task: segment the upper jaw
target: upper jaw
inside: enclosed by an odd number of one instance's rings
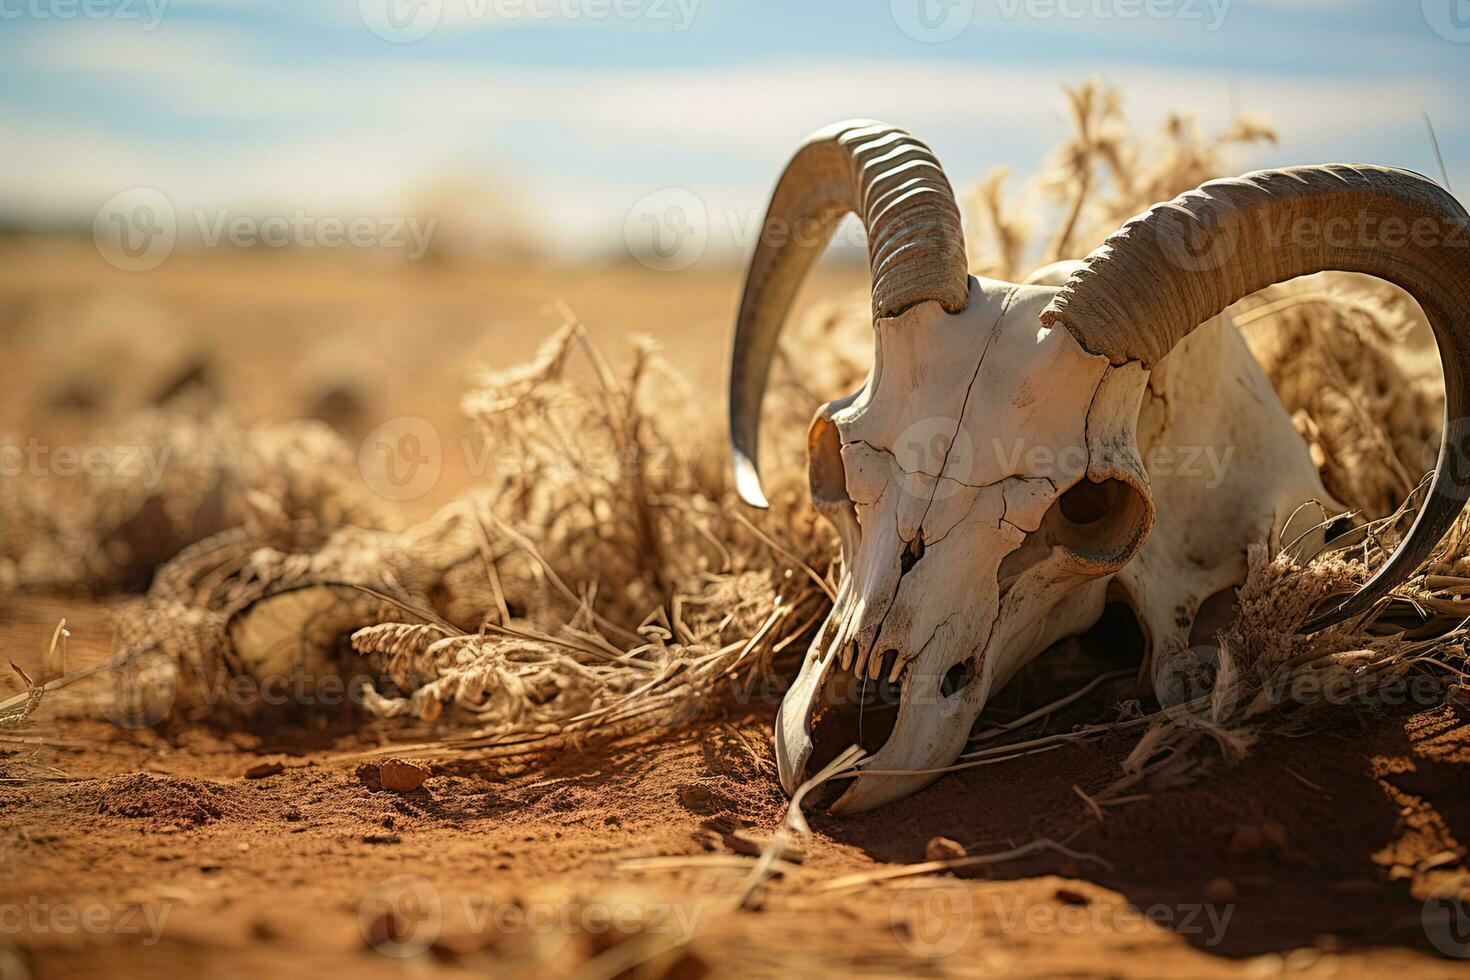
[[[950,765],[962,750],[983,695],[977,690],[951,700],[920,702],[902,700],[892,734],[876,752],[860,761],[856,767],[860,773],[826,809],[835,814],[851,814],[867,811],[920,791],[941,775],[937,770]],[[816,770],[810,765],[814,751],[811,724],[818,697],[831,671],[838,668],[835,652],[824,660],[815,655],[809,656],[792,687],[787,692],[777,714],[775,738],[779,775],[784,790],[792,797]],[[913,662],[906,673],[923,677],[922,683],[938,691],[938,680]],[[915,775],[861,775],[862,769],[888,773],[914,771]]]

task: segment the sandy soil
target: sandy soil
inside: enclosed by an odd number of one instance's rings
[[[342,966],[362,975],[612,975],[640,961],[642,975],[767,975],[822,971],[1039,976],[1309,976],[1454,975],[1464,964],[1436,958],[1423,924],[1423,902],[1470,831],[1470,720],[1448,710],[1375,719],[1299,740],[1266,743],[1244,763],[1205,782],[1094,812],[1079,795],[1105,786],[1131,745],[1124,737],[949,776],[921,795],[879,813],[844,819],[816,815],[804,862],[762,892],[758,910],[735,908],[750,862],[747,840],[771,832],[785,809],[769,748],[769,709],[728,708],[695,729],[659,743],[591,749],[525,772],[503,763],[434,760],[421,787],[405,794],[373,787],[372,765],[414,753],[330,722],[254,730],[127,731],[98,722],[45,722],[40,743],[0,742],[3,939],[13,966],[39,976],[307,976]],[[32,670],[59,614],[68,616],[77,665],[106,655],[106,610],[73,602],[29,599],[0,608],[0,646]],[[842,877],[921,861],[934,835],[987,852],[1050,836],[1095,859],[1045,854],[961,873],[832,887]],[[692,856],[695,864],[639,869],[630,860]]]
[[[657,743],[592,746],[535,765],[431,758],[429,778],[409,793],[382,788],[381,762],[417,757],[378,728],[326,715],[239,732],[206,727],[134,730],[57,718],[57,704],[43,705],[29,731],[0,736],[0,976],[425,976],[732,976],[853,972],[894,975],[1125,976],[1456,976],[1466,965],[1437,956],[1423,914],[1430,891],[1463,868],[1470,824],[1470,720],[1451,709],[1349,716],[1308,738],[1261,743],[1244,763],[1183,787],[1096,809],[1086,797],[1112,781],[1133,742],[1125,735],[946,776],[925,793],[875,814],[845,819],[814,815],[805,855],[743,910],[736,906],[759,844],[785,812],[770,750],[771,701],[731,702],[690,730]],[[547,301],[564,297],[606,343],[636,329],[658,337],[697,391],[716,391],[739,272],[698,269],[673,277],[637,268],[381,271],[324,259],[181,255],[148,276],[117,273],[76,242],[36,250],[0,242],[0,350],[11,367],[0,391],[0,429],[59,439],[133,408],[201,350],[223,394],[246,422],[302,416],[344,371],[361,380],[364,404],[341,424],[349,436],[394,415],[415,414],[458,432],[458,397],[476,364],[521,360],[560,320]],[[110,649],[106,601],[28,597],[0,601],[0,653],[34,673],[58,618],[69,620],[73,668],[102,661]],[[953,874],[875,879],[922,859],[935,836],[987,853],[1048,837],[1090,857],[1045,853]],[[1124,680],[1077,704],[1052,730],[1098,715],[1137,692]],[[448,469],[425,509],[466,487],[473,475]],[[807,295],[831,295],[855,277],[829,268]],[[89,407],[73,398],[78,367],[99,399]]]

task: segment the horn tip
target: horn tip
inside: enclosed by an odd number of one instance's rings
[[[737,449],[734,460],[734,474],[736,491],[742,500],[749,506],[760,509],[769,509],[769,503],[763,492],[758,471],[752,460]]]

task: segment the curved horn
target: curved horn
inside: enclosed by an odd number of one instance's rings
[[[1385,279],[1407,290],[1423,308],[1437,340],[1446,385],[1446,418],[1436,471],[1427,499],[1408,534],[1384,566],[1352,597],[1303,624],[1306,631],[1321,630],[1365,611],[1413,573],[1448,531],[1470,495],[1470,419],[1466,418],[1470,372],[1470,216],[1450,194],[1424,176],[1385,167],[1332,165],[1265,171],[1208,183],[1129,221],[1091,255],[1040,316],[1045,325],[1064,325],[1082,346],[1119,364],[1134,359],[1151,368],[1190,332],[1244,296],[1278,282],[1327,270],[1358,272]]]
[[[750,264],[738,317],[731,363],[729,417],[736,487],[748,505],[767,507],[760,484],[757,457],[761,405],[779,333],[795,295],[809,268],[824,250],[839,220],[851,211],[860,215],[867,233],[874,319],[894,316],[924,301],[935,300],[951,313],[964,309],[968,294],[968,275],[959,211],[945,174],[929,148],[901,129],[869,120],[848,120],[813,134],[791,160],[774,190]]]

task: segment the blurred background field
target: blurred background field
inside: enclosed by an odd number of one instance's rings
[[[0,122],[7,162],[0,195],[0,345],[12,374],[0,391],[0,432],[56,441],[135,408],[192,370],[205,370],[244,423],[321,416],[352,439],[406,413],[426,418],[452,440],[460,395],[478,368],[518,363],[561,323],[565,303],[616,356],[621,336],[651,335],[701,399],[717,400],[744,259],[780,165],[807,132],[843,117],[870,116],[901,124],[930,142],[976,215],[994,195],[1018,226],[1055,227],[1075,195],[1074,140],[1076,109],[1061,89],[1095,78],[1121,97],[1120,115],[1098,114],[1099,139],[1122,127],[1153,139],[1227,132],[1242,119],[1277,136],[1233,143],[1220,161],[1232,169],[1344,159],[1399,165],[1470,187],[1470,127],[1460,98],[1470,85],[1470,38],[1449,2],[1392,4],[1358,0],[960,0],[838,4],[683,0],[336,0],[308,6],[282,0],[32,0],[6,8],[0,38]],[[849,222],[804,297],[849,298],[863,284],[861,233]],[[1045,240],[1020,257],[976,256],[976,268],[1017,275],[1047,255]],[[448,499],[465,481],[452,454],[429,502]],[[1119,188],[1117,198],[1143,199],[1146,188]],[[354,222],[364,232],[357,244],[341,244]]]

